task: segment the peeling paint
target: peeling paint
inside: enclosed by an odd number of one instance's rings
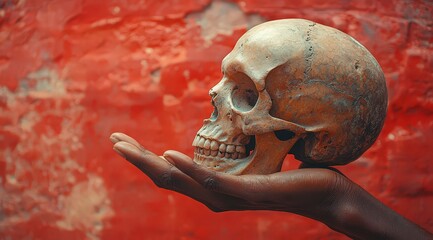
[[[45,67],[36,71],[29,73],[24,79],[20,81],[20,91],[26,94],[41,98],[63,95],[66,93],[66,85],[64,80],[60,79],[56,71]]]
[[[223,1],[214,1],[209,5],[207,6],[204,11],[199,12],[190,14],[187,19],[195,21],[201,28],[201,33],[206,42],[210,43],[213,38],[220,34],[227,35],[231,35],[235,29],[248,29],[252,27],[265,21],[264,18],[257,14],[247,14],[243,12],[237,4],[229,2]]]
[[[111,203],[107,195],[107,191],[103,179],[94,175],[89,175],[88,180],[74,185],[71,192],[68,196],[60,196],[58,204],[59,206],[59,210],[62,214],[62,219],[56,222],[56,224],[59,228],[67,230],[78,230],[86,232],[88,239],[99,239],[100,232],[104,229],[104,220],[113,216],[114,212],[111,207]]]

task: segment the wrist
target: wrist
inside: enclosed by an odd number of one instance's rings
[[[335,230],[345,234],[354,239],[431,239],[432,237],[428,232],[418,226],[397,213],[383,204],[359,186],[347,179],[351,183],[333,203],[331,217],[328,226]]]

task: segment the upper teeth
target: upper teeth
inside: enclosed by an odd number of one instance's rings
[[[242,158],[246,157],[246,150],[245,146],[232,144],[220,143],[214,140],[207,139],[199,135],[194,139],[192,146],[196,147],[194,152],[197,154],[222,158],[228,158],[235,159]]]

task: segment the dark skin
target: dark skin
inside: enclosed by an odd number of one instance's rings
[[[121,156],[137,167],[145,174],[159,187],[175,191],[199,201],[215,212],[249,210],[270,210],[290,212],[311,218],[320,221],[336,231],[340,232],[354,239],[433,239],[433,235],[387,207],[359,186],[336,170],[324,168],[313,168],[303,165],[300,169],[266,175],[248,175],[236,176],[212,171],[193,162],[191,158],[179,152],[171,150],[165,152],[163,156],[158,156],[143,147],[134,139],[122,133],[113,133],[109,139],[114,143],[113,149]]]

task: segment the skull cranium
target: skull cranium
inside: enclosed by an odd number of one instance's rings
[[[286,154],[293,153],[295,158],[304,162],[325,165],[339,165],[346,164],[356,159],[371,146],[379,134],[383,125],[387,104],[387,91],[383,73],[378,63],[365,47],[349,36],[335,29],[309,21],[300,19],[287,19],[263,23],[251,29],[240,38],[234,48],[224,59],[222,63],[223,79],[209,91],[215,109],[210,118],[204,120],[204,125],[198,132],[193,144],[195,148],[194,161],[215,170],[235,174],[265,174],[279,171]]]

